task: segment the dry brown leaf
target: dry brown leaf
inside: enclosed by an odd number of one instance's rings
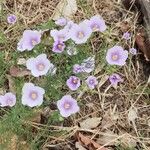
[[[149,42],[147,38],[147,40],[144,38],[146,38],[143,30],[141,29],[137,34],[135,38],[136,43],[139,49],[143,52],[146,59],[148,62],[150,59],[150,48],[149,50],[150,44],[150,40]]]
[[[137,141],[135,139],[131,137],[127,134],[126,134],[123,136],[122,137],[120,140],[120,142],[126,146],[127,147],[135,147],[137,145]]]
[[[23,77],[27,75],[31,75],[31,72],[30,71],[26,69],[23,69],[13,66],[10,68],[10,75],[14,77]]]
[[[108,149],[103,147],[97,143],[93,140],[92,140],[89,138],[85,136],[79,132],[77,134],[77,138],[78,140],[81,144],[82,145],[87,148],[89,149],[87,150],[97,150],[95,149],[102,150],[108,150]]]
[[[97,127],[100,123],[102,118],[101,117],[97,118],[99,117],[96,117],[92,118],[88,118],[80,123],[80,127],[86,129],[92,129]]]
[[[76,142],[75,145],[75,147],[79,150],[88,150],[82,146],[80,142]]]
[[[12,93],[16,93],[15,84],[13,79],[10,75],[6,75],[6,76],[8,80],[9,91],[14,92]]]
[[[52,19],[56,20],[60,18],[62,16],[66,18],[67,18],[71,19],[76,12],[77,10],[77,5],[76,0],[61,0],[58,5],[57,5],[55,10],[52,16]]]
[[[103,145],[107,144],[107,146],[110,146],[115,145],[116,141],[113,140],[118,137],[118,135],[109,130],[106,130],[103,135],[102,135],[98,138],[97,142]]]
[[[135,108],[130,108],[129,111],[128,116],[128,120],[134,122],[137,117],[138,119],[137,113],[137,109]]]
[[[17,64],[20,65],[25,65],[26,63],[26,59],[24,58],[20,58],[17,60]]]

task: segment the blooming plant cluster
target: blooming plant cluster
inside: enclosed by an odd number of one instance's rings
[[[76,44],[79,45],[86,43],[92,34],[96,32],[100,32],[100,33],[104,32],[107,28],[105,22],[101,16],[97,15],[85,20],[78,24],[74,22],[63,17],[55,21],[55,24],[61,28],[60,30],[54,29],[50,31],[50,35],[53,39],[54,43],[53,44],[52,52],[58,54],[56,55],[60,55],[65,51],[71,56],[77,54],[76,48]],[[66,80],[66,84],[68,88],[72,91],[76,91],[83,84],[81,83],[86,83],[87,87],[92,90],[98,85],[98,81],[96,77],[90,74],[94,70],[95,66],[95,56],[91,56],[81,61],[83,62],[79,64],[75,63],[72,67],[72,71],[73,75],[72,75]],[[52,74],[56,73],[56,68],[54,64],[50,61],[47,54],[43,53],[35,57],[29,58],[26,62],[26,68],[30,71],[32,76],[36,77],[47,76],[48,74]],[[22,99],[21,97],[22,104],[31,107],[40,106],[43,102],[45,91],[44,89],[34,84],[29,82],[30,83],[25,83],[22,89]],[[43,32],[35,30],[25,30],[22,37],[17,45],[17,50],[20,52],[28,51],[32,51],[37,45],[41,43],[41,39]],[[124,48],[120,46],[116,45],[109,49],[106,54],[106,60],[109,65],[114,65],[121,66],[125,65],[128,57],[128,51],[123,49]],[[67,117],[79,111],[80,109],[76,100],[70,95],[64,95],[61,99],[57,101],[57,106],[60,112],[63,117]],[[0,107],[10,106],[11,107],[15,105],[16,101],[16,96],[12,93],[7,93],[0,97]],[[111,84],[115,89],[118,83],[123,81],[119,74],[114,73],[108,78]],[[7,18],[8,23],[14,24],[17,18],[13,14]],[[129,41],[130,37],[130,33],[124,33],[123,38]],[[85,74],[89,76],[85,78],[87,79],[82,80],[77,74]],[[75,44],[71,47],[67,47],[67,41],[70,40]],[[129,50],[134,56],[136,53],[136,49],[133,48]]]

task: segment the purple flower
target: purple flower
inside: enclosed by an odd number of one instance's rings
[[[73,21],[68,21],[65,27],[63,28],[67,30],[68,30],[68,33],[70,31],[75,24]]]
[[[9,92],[10,93],[6,93],[3,97],[1,94],[0,99],[0,107],[4,107],[8,106],[13,107],[16,103],[16,97],[13,93]]]
[[[93,71],[95,67],[95,57],[93,56],[94,57],[89,57],[86,59],[84,59],[82,63],[81,62],[81,66],[84,73],[85,72],[89,73]]]
[[[132,55],[136,55],[137,53],[137,49],[134,48],[130,48],[129,51]]]
[[[50,68],[53,64],[51,64],[49,60],[47,58],[46,54],[41,54],[39,55],[35,58],[31,58],[26,61],[26,65],[28,70],[31,70],[32,75],[36,77],[43,76],[41,75],[46,75]]]
[[[67,81],[66,83],[69,88],[73,91],[77,90],[80,86],[80,79],[78,77],[74,76],[70,76],[70,77]]]
[[[74,24],[69,33],[70,34],[70,38],[77,44],[81,44],[86,42],[90,36],[92,32],[92,29],[91,31],[90,26],[89,28],[85,22],[83,22],[78,25]]]
[[[56,23],[54,24],[61,26],[65,26],[67,23],[67,19],[62,17],[60,18],[54,22]]]
[[[78,112],[79,112],[80,109],[78,105],[76,100],[71,97],[73,96],[67,95],[63,96],[58,102],[57,100],[57,106],[59,110],[61,115],[64,117],[69,117],[69,116]]]
[[[121,66],[125,65],[126,61],[128,57],[128,51],[123,49],[121,46],[115,46],[109,49],[108,50],[106,55],[106,59],[109,64],[112,65],[117,65]]]
[[[88,24],[92,30],[94,32],[98,31],[103,32],[105,31],[107,27],[106,26],[105,22],[101,16],[97,15],[94,16],[90,18],[92,19],[90,19]]]
[[[68,30],[67,29],[63,29],[58,31],[59,30],[53,29],[55,30],[51,30],[50,35],[53,37],[54,41],[68,41],[66,40],[70,39],[70,37],[68,33]]]
[[[9,15],[7,18],[7,22],[10,24],[15,24],[17,20],[17,17],[13,14]]]
[[[83,72],[82,66],[78,64],[75,64],[73,67],[73,73],[77,74]]]
[[[19,42],[17,48],[18,51],[22,51],[21,52],[26,50],[31,51],[35,46],[41,42],[41,32],[34,30],[35,31],[29,30],[25,30],[23,34],[23,36]]]
[[[29,83],[25,83],[22,90],[22,104],[25,105],[29,106],[30,107],[40,106],[43,102],[43,96],[45,92],[46,91],[42,88],[34,85],[35,84]]]
[[[55,41],[53,45],[53,47],[52,51],[56,53],[62,53],[64,51],[65,45],[63,42],[59,41]]]
[[[126,32],[124,33],[122,38],[126,40],[129,40],[131,38],[131,34],[128,32]]]
[[[86,81],[87,84],[90,89],[94,89],[95,87],[98,83],[97,78],[93,76],[89,76]]]
[[[112,86],[116,88],[119,82],[123,82],[123,80],[120,76],[120,75],[113,73],[115,74],[112,74],[109,78],[109,80]]]

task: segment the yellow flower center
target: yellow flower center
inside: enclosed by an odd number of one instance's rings
[[[65,103],[64,106],[65,109],[69,109],[70,108],[70,104],[69,103]]]
[[[62,44],[58,44],[58,48],[61,49],[62,49],[63,45],[62,47]]]
[[[34,47],[37,43],[34,39],[31,41],[31,42]]]
[[[37,96],[37,93],[33,92],[31,94],[31,98],[34,100],[36,100]]]
[[[95,24],[92,29],[94,30],[92,31],[97,31],[98,27],[99,26]]]
[[[112,55],[112,60],[116,61],[118,59],[118,55],[116,54],[114,55]]]
[[[45,67],[44,64],[39,64],[38,66],[38,70],[41,71],[43,71]]]
[[[75,84],[77,84],[78,83],[78,79],[74,79],[71,81]]]
[[[82,39],[84,37],[84,33],[80,31],[79,33],[78,31],[78,38]]]

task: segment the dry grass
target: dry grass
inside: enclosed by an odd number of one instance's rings
[[[109,87],[109,82],[103,79],[108,76],[103,70],[99,69],[96,71],[96,75],[100,82],[98,87],[94,92],[89,91],[85,91],[81,92],[78,98],[81,105],[81,110],[79,114],[75,116],[65,120],[62,128],[62,124],[57,125],[53,126],[48,126],[44,124],[27,121],[27,124],[29,124],[38,130],[44,130],[48,132],[54,131],[53,136],[48,136],[46,141],[42,144],[43,150],[54,149],[75,149],[75,144],[76,138],[74,138],[77,131],[84,133],[85,135],[98,142],[98,143],[111,149],[115,149],[114,144],[119,142],[119,138],[124,147],[133,146],[140,150],[144,149],[146,150],[150,150],[150,98],[149,85],[145,79],[143,73],[141,64],[137,57],[130,61],[128,66],[124,66],[119,72],[123,77],[124,81],[117,89],[117,90],[110,86]],[[15,13],[19,17],[19,21],[18,25],[21,26],[15,30],[14,28],[8,28],[6,24],[2,24],[8,29],[5,30],[5,35],[10,36],[11,42],[8,49],[15,49],[16,42],[21,35],[22,31],[27,28],[32,28],[36,25],[43,23],[50,19],[56,6],[59,2],[56,0],[33,0],[8,0],[4,3],[5,11],[8,13]],[[79,22],[79,21],[83,19],[91,16],[94,14],[99,13],[103,16],[110,28],[113,32],[107,40],[112,40],[111,36],[119,40],[121,36],[121,30],[120,26],[123,21],[127,21],[129,23],[130,29],[134,37],[137,27],[137,14],[132,13],[125,10],[121,4],[120,6],[119,0],[88,0],[84,2],[80,0],[78,2],[78,10],[74,17],[75,21]],[[84,120],[90,117],[102,117],[100,125],[94,129],[88,130],[82,129],[77,125]],[[94,54],[99,53],[97,50],[102,41],[99,37],[95,37],[91,42]],[[128,116],[130,108],[136,108],[138,117],[134,122],[129,121]],[[122,44],[127,48],[134,45],[134,38],[130,45]],[[91,9],[87,9],[87,7]]]

